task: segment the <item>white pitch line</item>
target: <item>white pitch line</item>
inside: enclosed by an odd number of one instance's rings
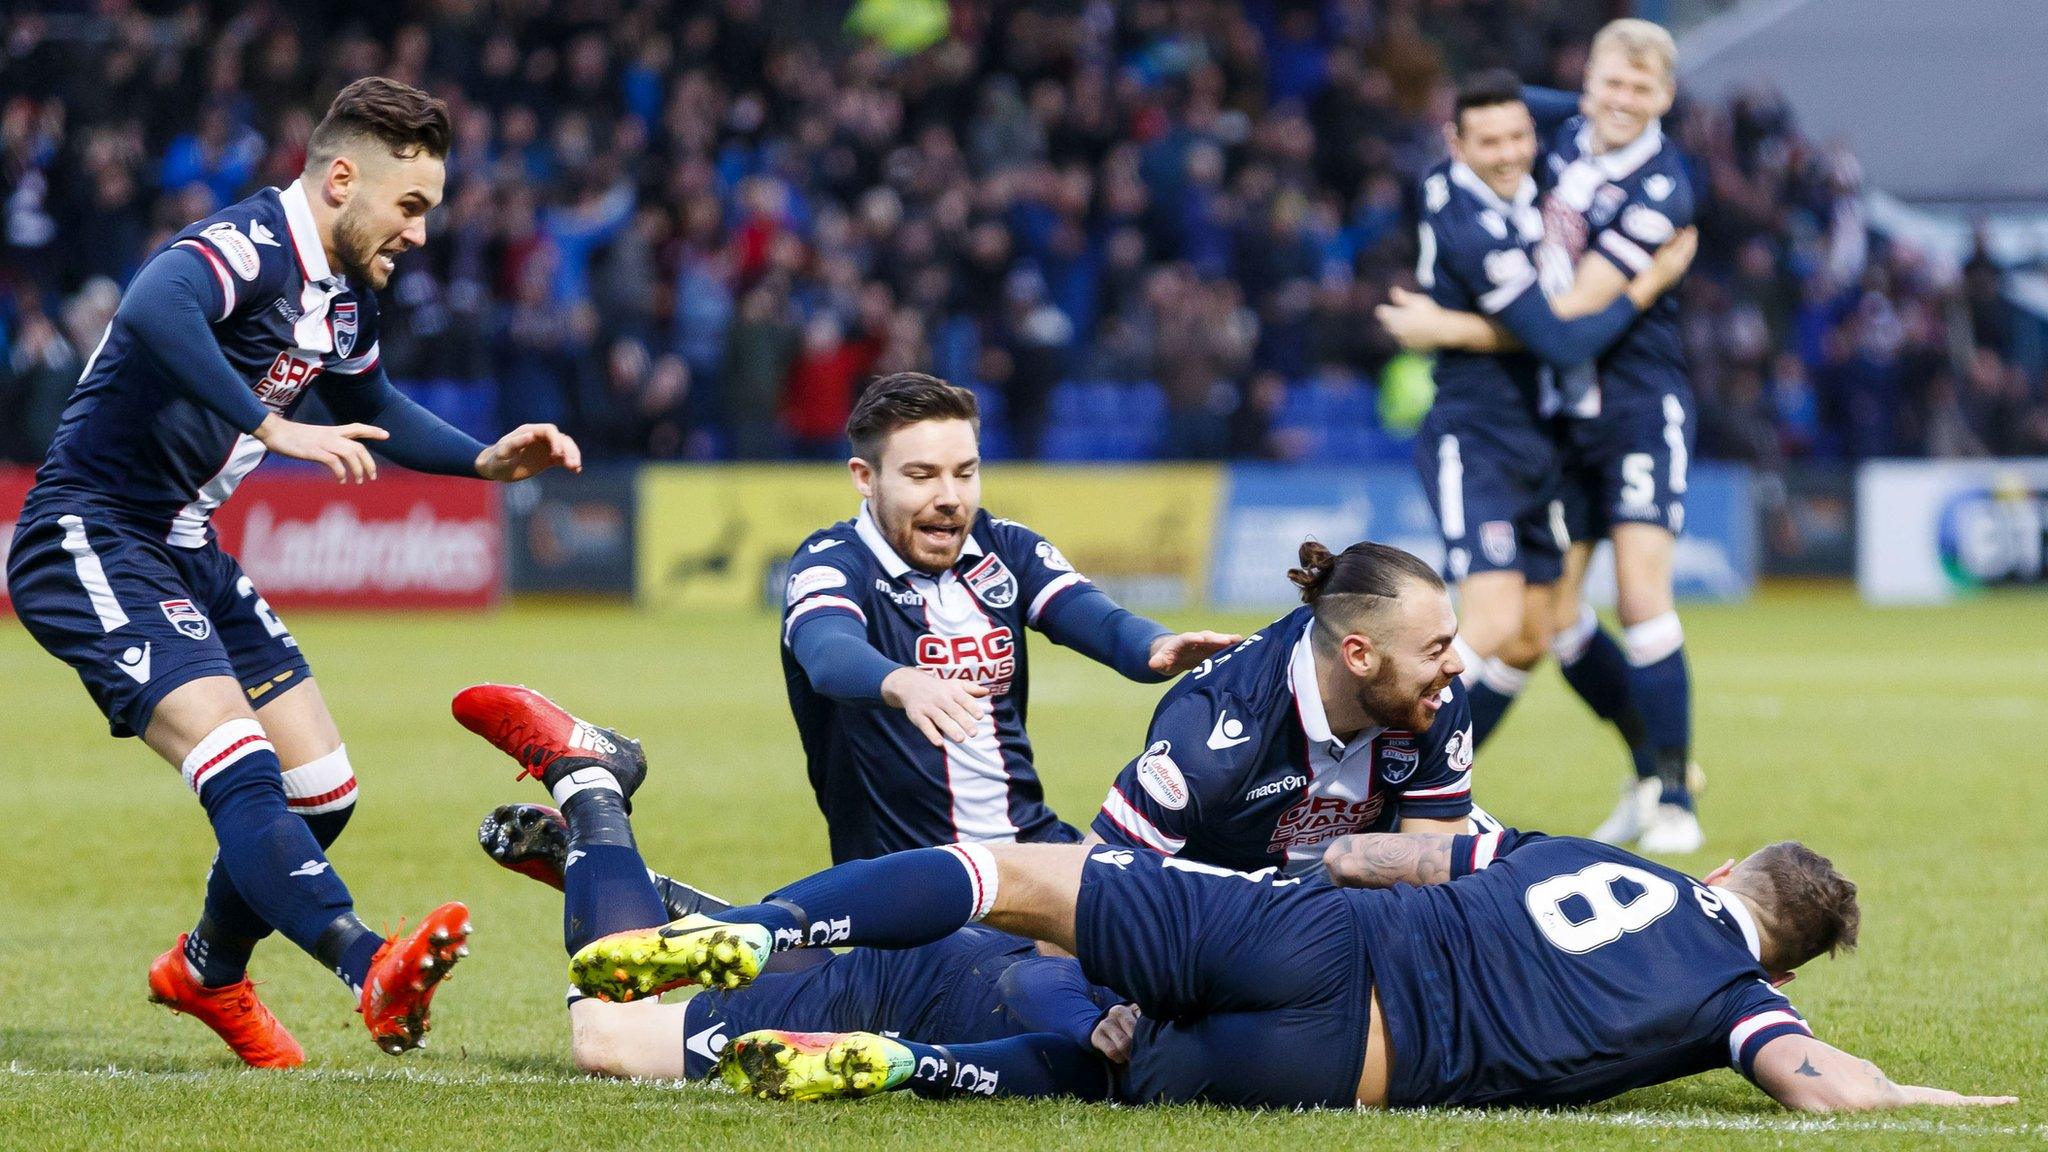
[[[1773,1133],[1794,1135],[1867,1132],[1951,1136],[2048,1136],[2048,1126],[1974,1124],[1915,1118],[1766,1116],[1752,1115],[1709,1116],[1695,1113],[1535,1111],[1531,1110],[1421,1109],[1399,1115],[1486,1124],[1507,1122],[1535,1127],[1556,1124],[1641,1130],[1649,1129]],[[302,1069],[288,1074],[288,1080],[363,1084],[412,1083],[446,1087],[569,1086],[627,1089],[642,1086],[685,1091],[708,1098],[694,1101],[692,1106],[724,1104],[718,1097],[730,1095],[712,1086],[674,1080],[627,1082],[534,1073],[483,1073],[464,1076],[404,1068],[386,1072],[349,1069]],[[116,1081],[130,1080],[201,1081],[228,1075],[269,1078],[277,1073],[257,1070],[155,1072],[111,1066],[92,1069],[33,1069],[11,1060],[1,1071],[14,1077]]]

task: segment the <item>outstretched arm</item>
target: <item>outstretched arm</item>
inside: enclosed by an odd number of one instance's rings
[[[1385,888],[1398,884],[1425,885],[1445,883],[1452,879],[1453,835],[1431,832],[1427,833],[1369,833],[1348,835],[1334,842],[1325,852],[1324,864],[1333,883],[1342,887]]]
[[[1755,1057],[1753,1072],[1756,1083],[1781,1104],[1794,1110],[1817,1112],[1862,1111],[1927,1105],[1944,1106],[2000,1105],[2016,1102],[2016,1096],[1968,1096],[1947,1090],[1895,1083],[1871,1061],[1853,1056],[1808,1035],[1787,1034],[1767,1042]]]

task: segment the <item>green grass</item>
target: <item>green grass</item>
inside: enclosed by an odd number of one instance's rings
[[[2012,1109],[1805,1121],[1786,1115],[1729,1072],[1635,1093],[1602,1107],[1557,1114],[1282,1115],[896,1099],[845,1106],[775,1107],[700,1086],[607,1084],[580,1079],[568,1063],[558,899],[484,859],[472,831],[490,805],[542,793],[447,716],[447,697],[478,679],[520,680],[646,742],[654,767],[635,819],[649,860],[725,894],[750,895],[826,863],[824,839],[783,701],[772,620],[764,616],[646,616],[616,609],[517,608],[487,618],[291,616],[340,723],[365,791],[355,821],[332,855],[373,924],[461,897],[474,909],[475,952],[437,999],[431,1049],[396,1061],[373,1050],[336,982],[279,940],[257,953],[264,994],[310,1050],[310,1068],[294,1074],[244,1073],[207,1031],[145,1002],[144,967],[193,920],[211,845],[202,817],[175,773],[134,742],[112,742],[74,678],[10,623],[0,622],[0,793],[6,803],[0,886],[0,1148],[713,1147],[1314,1147],[1631,1148],[1680,1140],[1730,1146],[2036,1146],[2048,1139],[2048,902],[2041,747],[2048,730],[2048,614],[2037,601],[1991,598],[1946,611],[1866,611],[1842,593],[1802,591],[1688,613],[1709,843],[1698,870],[1768,840],[1797,835],[1829,853],[1863,886],[1864,950],[1850,959],[1815,964],[1789,991],[1822,1036],[1879,1061],[1897,1078],[2025,1098]],[[1581,832],[1606,812],[1623,767],[1619,748],[1546,671],[1480,761],[1479,798],[1519,826]],[[1088,820],[1112,772],[1137,751],[1155,693],[1040,642],[1032,726],[1053,801],[1074,822]]]

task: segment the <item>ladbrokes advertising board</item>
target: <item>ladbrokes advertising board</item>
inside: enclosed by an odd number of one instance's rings
[[[425,476],[386,467],[375,482],[344,486],[323,478],[259,473],[246,480],[212,519],[220,543],[239,560],[266,599],[278,608],[477,608],[495,602],[502,584],[503,558],[495,484]],[[0,549],[4,547],[30,482],[28,472],[0,472]]]

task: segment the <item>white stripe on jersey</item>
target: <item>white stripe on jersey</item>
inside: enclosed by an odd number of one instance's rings
[[[77,574],[104,631],[109,633],[129,623],[129,619],[113,593],[101,562],[86,536],[82,519],[76,515],[64,515],[59,518],[59,524],[64,529],[63,548],[72,555]]]
[[[1810,1028],[1798,1017],[1789,1011],[1773,1010],[1752,1015],[1737,1024],[1729,1036],[1730,1062],[1739,1066],[1742,1048],[1756,1033],[1770,1027],[1790,1024],[1810,1034]]]
[[[1112,787],[1105,800],[1102,811],[1116,824],[1144,844],[1166,855],[1176,855],[1185,847],[1186,841],[1166,835],[1154,825],[1125,798],[1116,788]]]
[[[858,603],[848,598],[828,595],[814,595],[800,602],[791,609],[785,622],[784,643],[788,643],[793,632],[794,624],[803,616],[810,612],[829,607],[845,609],[853,613],[865,624],[868,620]]]
[[[187,239],[178,242],[177,246],[189,247],[200,254],[207,262],[217,277],[224,296],[224,304],[219,321],[225,321],[235,308],[236,298],[233,280],[221,259],[214,253],[209,251],[205,245],[194,239]]]
[[[1048,583],[1033,600],[1027,612],[1027,623],[1035,625],[1046,606],[1063,591],[1078,584],[1087,582],[1087,578],[1076,572],[1069,572]]]
[[[194,500],[184,506],[173,519],[166,542],[174,546],[190,549],[202,548],[206,541],[206,529],[211,513],[233,494],[239,484],[263,459],[267,450],[262,443],[246,433],[238,435],[222,468],[201,487]]]
[[[1408,790],[1403,795],[1403,799],[1414,800],[1444,798],[1467,794],[1471,791],[1471,772],[1468,770],[1449,783],[1435,788]]]
[[[946,740],[943,750],[953,826],[961,841],[1013,841],[1017,830],[1009,815],[1010,781],[996,729],[995,714],[991,706],[965,741]],[[987,617],[957,575],[949,569],[934,579],[915,572],[908,577],[923,598],[927,625],[933,635],[944,637],[983,637],[999,626]]]

